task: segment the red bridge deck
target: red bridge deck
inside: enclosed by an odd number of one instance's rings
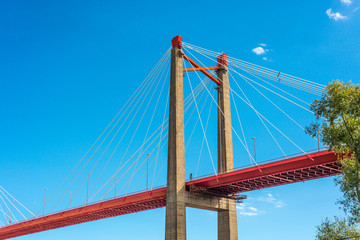
[[[251,167],[241,169],[215,176],[211,176],[186,182],[186,186],[199,186],[218,191],[228,193],[238,193],[292,183],[299,182],[341,174],[340,168],[337,162],[337,156],[332,152],[322,151],[306,155],[304,155]],[[105,201],[71,209],[61,212],[47,215],[29,220],[8,225],[0,228],[0,239],[5,239],[48,230],[111,217],[137,212],[158,208],[166,206],[166,186],[155,190],[133,194],[128,196]]]

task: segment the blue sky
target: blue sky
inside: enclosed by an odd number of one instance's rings
[[[360,39],[360,2],[356,0],[310,1],[199,1],[170,2],[166,1],[28,1],[4,1],[0,2],[0,111],[0,184],[32,211],[36,202],[38,210],[43,201],[44,188],[48,188],[48,197],[77,163],[170,46],[170,40],[177,35],[183,36],[185,42],[218,52],[225,52],[234,57],[269,68],[274,69],[326,85],[332,79],[352,80],[358,84],[360,77],[360,54],[358,50]],[[255,240],[260,239],[313,239],[316,225],[324,218],[342,214],[335,203],[341,196],[332,178],[328,178],[247,193],[248,199],[238,207],[239,239]],[[26,236],[18,239],[114,239],[164,239],[165,209],[158,209]],[[238,102],[248,143],[252,144],[251,137],[255,136],[257,143],[257,155],[259,162],[282,156],[264,129],[247,107]],[[262,113],[275,123],[305,150],[316,149],[316,143],[263,102],[262,97],[248,90],[249,96]],[[216,239],[216,213],[188,208],[187,213],[188,239]],[[202,134],[198,125],[187,153],[187,175],[195,170]],[[315,119],[288,104],[275,99],[283,107],[304,126]],[[236,167],[250,164],[247,154],[234,137],[234,158]],[[213,173],[208,156],[204,149],[198,176]],[[277,135],[287,154],[299,153],[296,148]],[[316,98],[312,95],[293,91],[309,103]],[[210,126],[209,145],[216,146],[215,133]],[[85,192],[82,188],[74,205],[84,202]],[[164,184],[166,175],[163,169],[155,186]],[[159,108],[166,106],[166,94],[160,94]],[[154,123],[161,123],[164,114],[155,113]],[[189,75],[194,87],[199,83],[196,74]],[[144,189],[145,184],[142,178],[139,186],[132,189],[139,190]],[[158,158],[166,161],[166,151],[161,151]],[[140,145],[144,139],[136,139],[133,145]],[[188,127],[185,138],[190,135],[192,128]],[[188,84],[185,88],[185,95],[190,92]],[[131,136],[125,136],[125,142],[131,141]],[[164,77],[165,89],[168,83]],[[189,124],[194,125],[194,117]],[[109,169],[107,179],[112,174]],[[150,120],[151,114],[145,114]],[[143,134],[146,128],[140,128]]]

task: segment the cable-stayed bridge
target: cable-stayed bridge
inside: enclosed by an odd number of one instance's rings
[[[240,202],[247,198],[241,193],[265,188],[337,175],[341,172],[336,156],[332,151],[320,150],[319,139],[308,136],[318,147],[317,151],[305,151],[294,138],[271,120],[267,110],[270,105],[277,111],[275,115],[280,115],[294,126],[305,136],[306,130],[298,118],[291,116],[292,112],[285,109],[282,100],[311,116],[313,112],[309,109],[309,103],[304,100],[304,94],[320,96],[324,89],[323,85],[266,68],[183,42],[181,37],[177,36],[172,41],[172,47],[168,50],[111,122],[49,198],[44,197],[44,205],[35,212],[30,211],[1,186],[2,202],[1,209],[4,219],[0,228],[0,239],[5,239],[86,222],[163,207],[167,207],[166,214],[166,239],[186,239],[186,207],[194,207],[218,212],[218,239],[237,239],[236,202]],[[284,157],[268,162],[260,162],[256,157],[255,137],[253,137],[254,149],[249,147],[246,124],[249,109],[258,121],[254,128],[262,128],[261,136],[267,134],[270,148],[276,148]],[[265,100],[266,104],[256,105],[249,95],[251,89]],[[167,183],[165,187],[156,187],[159,179],[164,176],[163,167],[167,166]],[[294,156],[288,154],[286,149],[295,149],[302,154]],[[197,177],[202,169],[213,174],[205,177]],[[193,161],[186,163],[191,168],[190,172],[185,167],[185,160],[190,156]],[[28,219],[19,209],[24,208],[32,216]],[[249,158],[248,162],[243,161],[241,167],[235,159]],[[232,121],[231,112],[235,112],[238,122]],[[63,198],[73,189],[68,202]],[[198,78],[196,82],[190,78],[191,74]],[[188,80],[188,87],[184,87],[184,78]],[[19,214],[26,220],[17,220]],[[107,196],[114,190],[114,197]],[[71,207],[77,201],[79,207]],[[241,84],[246,84],[249,89],[245,89]],[[85,188],[87,194],[80,194]],[[247,112],[243,111],[244,106],[248,108]],[[195,144],[190,141],[195,138]],[[189,172],[189,178],[184,177]]]

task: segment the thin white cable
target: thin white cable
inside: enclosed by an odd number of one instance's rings
[[[217,107],[221,113],[222,113],[225,119],[231,127],[233,131],[238,138],[240,142],[243,146],[246,150],[246,148],[243,142],[239,136],[236,131],[233,127],[231,123],[227,118],[223,112],[220,107],[217,103],[215,99],[211,96],[213,101],[215,102]],[[202,83],[203,84],[204,84],[200,77],[199,76],[196,70],[195,72],[198,76]],[[210,94],[209,90],[204,86],[208,93]],[[191,54],[191,52],[189,52],[192,56],[198,60],[196,57]],[[222,80],[216,77],[220,82]],[[256,163],[254,159],[251,159],[255,162],[253,163]],[[203,66],[205,65],[203,64],[199,61]],[[250,155],[250,156],[252,155],[248,152]],[[207,68],[206,65],[205,68]],[[230,85],[229,88],[230,90]]]
[[[195,172],[195,176],[196,178],[197,174],[201,158],[202,152],[203,147],[205,139],[205,136],[203,136],[202,143],[200,148],[198,161],[197,163],[197,167]],[[207,132],[208,125],[211,113],[211,108],[213,103],[211,100],[210,104],[207,120],[205,128],[205,132]]]
[[[271,131],[267,126],[259,115],[255,112],[258,117],[270,135],[278,147],[284,155],[287,159],[288,158],[286,154],[274,136]],[[230,76],[231,76],[238,87],[242,93],[243,94],[250,105],[253,106],[252,104],[242,89],[234,79],[231,73],[229,71]]]
[[[283,110],[277,105],[267,97],[259,90],[249,82],[245,79],[243,78],[245,81],[257,91],[266,99],[279,110],[292,121],[299,127],[304,131],[307,132],[307,130],[303,127],[295,120]],[[318,142],[316,138],[312,137],[314,140]]]
[[[234,99],[233,94],[230,94],[230,96],[232,99],[236,112],[236,114],[238,118],[239,123],[241,130],[244,140],[247,150],[247,152],[250,152],[249,149],[246,138],[244,132],[240,117],[238,111],[235,100]],[[249,158],[251,162],[251,155],[249,155]]]
[[[233,90],[231,88],[230,90],[244,102],[251,108],[256,112],[265,120],[280,133],[295,146],[300,150],[306,155],[308,154],[303,150],[295,143],[280,130],[266,118],[259,112],[250,104],[247,102]]]
[[[12,222],[17,222],[17,220],[12,219],[7,213],[3,211],[3,209],[0,209],[0,211],[2,211],[2,213],[8,217],[9,219],[10,217],[10,220],[14,221]]]
[[[229,61],[231,62],[233,61],[237,62],[254,67],[261,69],[265,71],[269,71],[271,72],[278,73],[279,71],[271,69],[261,66],[248,62],[247,62],[243,60],[237,59],[233,57],[229,57]],[[208,50],[209,49],[202,48],[198,46],[195,46],[195,45],[183,42],[183,46],[191,48],[194,50],[197,48],[199,50],[203,50],[209,54],[214,54],[212,55],[218,56],[220,53]],[[310,84],[312,84],[317,85],[321,87],[325,87],[324,85],[314,82],[304,79],[294,76],[285,73],[281,73],[284,75],[288,77],[289,77],[301,80]]]
[[[170,51],[170,49],[169,48],[166,52],[156,65],[145,79],[136,90],[132,95],[127,102],[128,103],[136,93],[136,97],[138,95],[138,94],[143,88],[148,80],[150,80],[152,74],[157,68],[164,60],[169,53]],[[39,211],[40,212],[42,208],[44,208],[47,203],[51,200],[54,195],[66,180],[72,173],[75,169],[80,163],[88,153],[91,150],[89,149],[88,151],[68,176],[58,188],[47,201],[45,204]],[[125,106],[129,106],[128,104],[124,104],[122,108],[114,118],[103,132],[96,141],[91,148],[92,148],[104,133],[111,124],[117,117],[121,112]],[[62,198],[67,191],[68,189],[63,193],[63,194],[56,204],[50,212],[54,209],[57,204]],[[108,134],[103,141],[105,141],[105,140],[110,133],[109,132]],[[121,119],[123,115],[118,119],[118,123],[120,119]],[[135,96],[131,102],[134,102],[132,101],[136,98]],[[127,111],[128,107],[127,108],[123,114]],[[68,188],[73,184],[72,182]],[[112,127],[114,128],[117,123]],[[96,153],[98,149],[94,152]],[[79,172],[81,173],[81,172],[83,169]],[[77,178],[76,176],[75,180]]]
[[[109,179],[93,196],[90,200],[98,194],[102,189],[106,185],[111,181],[122,168],[123,167],[135,156],[140,149],[139,147],[138,150],[126,161],[122,167],[118,167],[118,168],[114,175],[111,177]],[[192,101],[191,94],[189,94],[189,95],[185,100],[185,107],[187,103],[188,104],[191,105]],[[197,89],[203,89],[203,87],[201,83],[199,85],[198,83]],[[150,136],[148,140],[152,139],[150,138],[157,132],[154,132],[152,136]],[[149,146],[153,143],[152,141]],[[185,113],[186,111],[186,106],[185,108]],[[167,118],[165,121],[166,121],[169,119]],[[189,100],[191,100],[190,104],[189,101]],[[161,124],[159,128],[162,126]],[[162,123],[165,124],[165,122]],[[155,140],[154,138],[153,142]],[[198,92],[200,92],[199,90]]]
[[[121,141],[125,135],[128,129],[128,128],[127,128],[124,134],[121,138],[113,152],[111,156],[107,162],[101,173],[94,184],[90,192],[90,195],[96,184],[104,171],[112,157],[115,151],[119,145]],[[101,156],[99,157],[98,162],[101,157],[102,157],[105,152],[116,136],[120,128],[119,129],[113,137]],[[155,92],[159,83],[160,82],[158,82],[155,88],[154,92]],[[92,172],[97,163],[96,163],[92,170],[89,172]],[[167,59],[164,65],[165,67],[167,64]],[[144,140],[145,142],[147,135]],[[129,125],[128,127],[131,125],[129,123]],[[139,106],[138,111],[140,108]],[[135,114],[134,118],[136,116]],[[165,84],[165,81],[164,82]],[[151,125],[151,122],[150,123]]]
[[[5,192],[13,199],[19,204],[26,210],[31,214],[36,217],[35,214],[28,209],[20,202],[7,191],[5,190],[7,189],[3,188],[0,184],[0,188]]]
[[[309,88],[311,88],[311,86],[307,84],[306,87],[307,88],[301,88],[298,86],[294,86],[287,84],[284,85],[288,85],[299,89],[299,90],[306,91],[313,94],[317,95],[321,94],[322,90],[323,92],[323,86],[321,89],[317,89],[320,91],[318,93],[314,93],[309,91]],[[207,54],[206,53],[202,53],[202,52],[195,49],[191,49],[207,57],[207,56],[203,54]],[[271,74],[270,75],[275,77],[275,75]],[[294,83],[296,84],[300,84],[301,86],[301,83]],[[278,72],[275,73],[278,74]],[[285,83],[281,82],[283,84]],[[277,77],[276,79],[278,79]]]
[[[303,109],[313,114],[313,112],[309,110],[287,98],[283,96],[282,95],[275,92],[270,89],[267,88],[258,83],[253,81],[254,80],[250,80],[252,81],[258,85],[259,85],[268,90],[269,91],[270,91],[279,96],[290,102]],[[240,76],[244,76],[242,75],[232,68],[230,66],[229,69],[236,73]],[[211,60],[215,62],[216,62],[216,61],[210,58],[209,59]],[[207,56],[203,55],[204,56],[208,58]]]
[[[26,221],[27,219],[22,213],[13,203],[0,188],[0,193],[4,194],[3,195],[10,203],[20,214]]]
[[[49,213],[51,213],[63,197],[68,190],[79,176],[84,169],[101,146],[105,141],[116,125],[115,124],[106,136],[86,163],[82,168],[70,185],[65,191],[58,201],[56,203]],[[74,195],[73,195],[69,205],[76,196],[80,189],[83,185],[87,179],[87,177],[86,177]],[[145,88],[147,89],[150,85],[152,86],[154,82],[155,79],[153,78],[149,83],[149,85]],[[136,107],[136,105],[143,95],[145,93],[142,93],[142,94],[135,104]],[[118,123],[120,119],[117,120],[116,124]],[[147,95],[146,93],[146,96],[143,98],[145,99]],[[142,104],[144,101],[143,99]],[[130,111],[129,115],[131,113]],[[38,214],[40,212],[39,210]],[[47,203],[49,200],[46,202]]]
[[[10,209],[3,198],[2,198],[0,194],[0,197],[2,201],[5,205],[8,210],[15,220],[18,221],[11,210]]]
[[[193,95],[193,97],[195,104],[195,105],[200,121],[201,128],[205,137],[205,140],[208,150],[211,161],[215,175],[217,175],[216,169],[214,163],[210,149],[206,136],[206,134],[202,123],[201,116],[199,112],[199,111],[195,97]],[[189,75],[187,75],[188,80],[191,90],[192,91],[193,91],[192,84],[191,86],[191,81]],[[184,65],[186,68],[186,64],[184,60]],[[200,77],[199,76],[200,81],[202,81]],[[205,85],[204,87],[207,89]],[[210,92],[209,94],[211,95]]]
[[[186,150],[188,147],[190,143],[194,132],[199,121],[199,118],[197,118],[196,123],[195,121],[194,127],[190,135],[188,142],[185,147],[185,153],[186,151]],[[209,95],[206,95],[206,97],[203,103],[201,108],[200,113],[201,114],[203,110],[208,99]],[[200,104],[201,99],[200,97],[199,102]]]

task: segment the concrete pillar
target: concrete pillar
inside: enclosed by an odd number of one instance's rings
[[[177,36],[172,40],[173,46],[171,53],[171,68],[170,91],[169,118],[168,152],[167,186],[166,220],[165,240],[186,240],[186,204],[184,200],[185,198],[185,158],[184,135],[184,125],[183,80],[183,60],[181,48],[181,37]]]
[[[229,75],[227,67],[227,55],[222,54],[218,58],[218,62],[221,67],[217,72],[218,79],[221,79],[222,84],[218,86],[218,104],[220,108],[218,111],[218,172],[220,173],[230,171],[232,171],[234,166],[233,159],[233,146],[232,139],[231,116],[230,98],[229,81]],[[238,238],[237,226],[236,205],[235,200],[227,199],[228,209],[218,211],[218,240],[237,240]]]

